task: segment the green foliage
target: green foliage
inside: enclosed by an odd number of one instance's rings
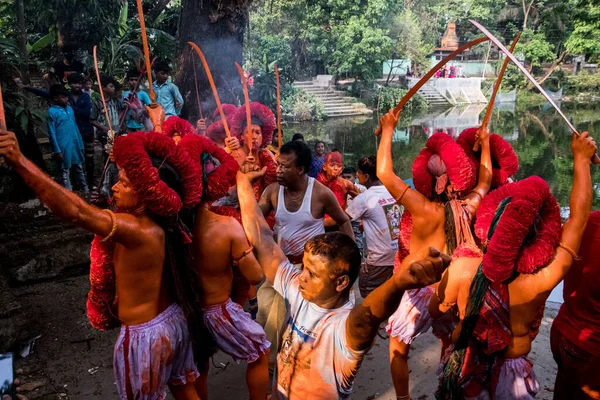
[[[378,110],[381,114],[387,113],[390,109],[394,108],[408,91],[400,88],[386,87],[382,87],[379,95]],[[416,93],[405,106],[403,110],[407,111],[408,113],[425,111],[428,107],[428,104],[424,97]]]
[[[290,91],[286,97],[282,101],[282,113],[291,114],[294,120],[301,121],[319,121],[323,120],[325,114],[324,105],[321,99],[300,89],[296,89]]]
[[[427,23],[422,23],[417,14],[413,12],[410,8],[406,8],[403,12],[392,18],[391,30],[390,35],[394,40],[393,59],[410,59],[413,65],[408,67],[415,68],[420,71],[424,71],[428,69],[429,65],[429,61],[428,57],[435,48],[435,44],[426,40],[427,35],[426,31],[429,27]]]
[[[582,54],[588,56],[591,61],[597,61],[600,57],[600,5],[586,4],[583,1],[582,11],[577,17],[574,30],[565,43],[565,47],[571,54],[576,55]]]
[[[565,85],[570,92],[575,93],[580,93],[584,92],[597,94],[600,93],[600,73],[590,74],[585,71],[581,71],[577,76],[569,76],[567,79],[567,84]]]
[[[547,41],[543,33],[534,31],[530,29],[527,29],[522,32],[521,38],[515,49],[514,53],[521,56],[525,59],[526,64],[530,69],[533,67],[540,67],[543,62],[552,61],[556,58],[554,51],[554,45],[553,45]]]

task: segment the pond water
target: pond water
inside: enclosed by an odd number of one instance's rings
[[[502,103],[496,105],[490,124],[490,131],[502,136],[511,143],[519,158],[520,168],[515,178],[520,179],[533,175],[538,175],[547,181],[554,195],[562,206],[567,207],[572,181],[572,156],[569,145],[571,136],[568,127],[553,108],[548,104],[537,107],[516,107],[514,103]],[[393,146],[394,167],[397,175],[404,179],[411,178],[411,168],[413,160],[424,146],[428,137],[435,132],[442,130],[455,137],[466,128],[479,126],[485,112],[486,104],[472,104],[463,106],[443,109],[433,108],[424,113],[417,114],[403,113],[395,132]],[[339,118],[316,122],[290,123],[285,129],[285,139],[289,140],[294,133],[302,133],[308,142],[323,140],[327,145],[327,150],[337,149],[344,154],[346,166],[354,166],[361,156],[376,155],[377,139],[373,133],[378,121],[378,115],[371,117]],[[600,102],[594,105],[586,104],[563,103],[562,110],[580,132],[587,131],[600,138]],[[594,210],[600,208],[600,168],[592,168],[593,182],[599,182],[595,186]],[[568,216],[568,209],[564,208],[563,217]]]

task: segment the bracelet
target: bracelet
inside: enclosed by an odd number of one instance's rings
[[[483,197],[480,193],[475,190],[471,190],[470,193],[474,193],[476,195],[480,198],[480,201],[483,201]]]
[[[411,399],[410,395],[405,395],[401,396],[396,396],[396,400],[409,400]]]
[[[116,233],[117,227],[117,220],[116,216],[111,210],[107,209],[103,209],[102,211],[107,213],[110,215],[112,223],[112,227],[111,231],[107,236],[102,239],[101,238],[101,242],[105,242],[109,240]]]
[[[395,199],[396,203],[400,204],[401,201],[403,197],[407,191],[410,187],[411,186],[407,185],[398,198]]]
[[[234,258],[232,264],[237,267],[238,266],[240,261],[251,253],[253,253],[252,252],[254,248],[253,246],[250,246],[242,255],[236,258]]]
[[[559,248],[560,247],[566,251],[573,259],[574,260],[578,260],[582,259],[577,255],[578,254],[574,251],[568,246],[562,242],[560,242],[559,244]]]

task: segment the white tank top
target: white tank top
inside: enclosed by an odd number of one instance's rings
[[[325,232],[323,218],[318,219],[314,218],[311,212],[311,203],[312,195],[315,179],[308,176],[308,185],[300,208],[295,212],[290,212],[285,208],[284,191],[284,187],[280,185],[278,196],[278,204],[275,216],[276,222],[275,227],[275,231],[277,235],[277,242],[286,256],[298,256],[302,255],[306,242],[313,237]]]

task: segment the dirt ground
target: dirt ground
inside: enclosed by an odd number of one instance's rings
[[[26,358],[16,360],[16,367],[24,369],[23,379],[30,399],[117,399],[112,372],[112,347],[118,331],[100,332],[90,327],[85,314],[85,302],[89,284],[86,276],[77,276],[57,281],[13,289],[22,305],[28,321],[27,338],[41,335],[34,353]],[[388,340],[379,338],[365,360],[354,384],[353,400],[391,400],[395,398],[388,366]],[[414,399],[432,399],[437,384],[436,373],[440,347],[433,335],[427,334],[416,339],[413,345],[409,363],[411,370],[411,394]],[[227,364],[226,370],[211,367],[209,382],[210,400],[248,400],[245,383],[245,365],[237,365],[226,355],[220,353],[214,357],[214,365]],[[534,368],[542,387],[537,399],[551,399],[556,367],[550,351],[549,336],[550,326],[557,311],[547,309],[540,333],[534,343],[530,356],[535,364]]]

